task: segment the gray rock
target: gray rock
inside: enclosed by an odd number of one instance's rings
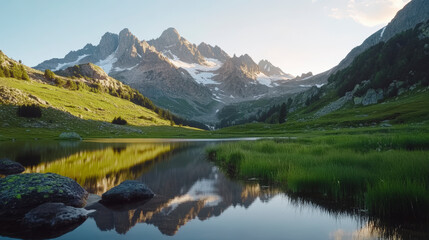
[[[59,135],[59,139],[64,140],[80,140],[82,139],[80,135],[78,133],[74,132],[64,132]]]
[[[22,172],[26,170],[25,169],[20,163],[6,159],[0,159],[0,174],[6,175],[17,174]]]
[[[40,173],[28,173],[26,174],[12,175],[2,179],[0,179],[0,218],[4,217],[8,218],[9,217],[22,215],[34,208],[44,203],[51,202],[57,202],[76,207],[83,207],[86,203],[88,192],[72,179],[51,173],[44,174]]]
[[[314,114],[316,117],[320,117],[330,113],[339,109],[343,107],[347,102],[352,100],[353,99],[353,95],[356,89],[355,87],[355,90],[348,92],[342,97],[333,102],[332,102],[318,111]]]
[[[127,203],[136,201],[140,201],[152,198],[155,195],[152,190],[148,188],[145,184],[137,181],[128,180],[123,182],[119,185],[111,189],[102,195],[102,203]]]
[[[362,99],[362,105],[366,106],[369,105],[378,103],[378,101],[383,99],[384,95],[383,94],[383,90],[379,89],[377,91],[373,89],[369,89],[366,93]]]
[[[39,228],[50,229],[63,228],[68,226],[83,223],[87,219],[89,211],[85,209],[68,206],[62,203],[45,203],[33,209],[25,215],[22,222],[23,226],[27,228]]]

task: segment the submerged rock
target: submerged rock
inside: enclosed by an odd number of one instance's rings
[[[66,205],[62,203],[45,203],[33,209],[24,216],[22,223],[23,227],[28,228],[36,228],[53,229],[62,228],[79,224],[83,223],[87,219],[89,211],[82,208],[77,208]]]
[[[140,182],[128,180],[123,182],[119,185],[111,189],[102,195],[102,203],[127,203],[136,201],[140,201],[152,198],[154,195],[153,191],[144,184]]]
[[[17,174],[22,172],[26,170],[25,169],[20,163],[6,159],[0,159],[0,174],[6,175]]]
[[[59,135],[59,139],[66,140],[80,140],[82,139],[80,135],[78,133],[74,132],[64,132]]]
[[[76,207],[83,207],[86,203],[88,195],[87,191],[83,189],[80,185],[70,178],[51,173],[44,174],[38,173],[28,173],[26,174],[12,175],[2,179],[0,179],[0,218],[24,215],[28,211],[44,203],[51,202],[57,202]]]

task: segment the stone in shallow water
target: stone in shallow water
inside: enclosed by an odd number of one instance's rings
[[[83,223],[87,219],[89,211],[82,208],[77,208],[66,205],[62,203],[45,203],[35,208],[26,214],[22,221],[22,225],[27,228],[38,228],[51,229],[62,228]]]
[[[30,210],[44,203],[51,202],[57,202],[76,207],[83,207],[86,203],[88,192],[72,179],[51,173],[44,174],[38,173],[29,173],[25,174],[13,175],[0,179],[0,218],[9,218],[14,216],[18,217],[25,214]]]
[[[144,184],[140,182],[128,180],[123,182],[119,185],[111,189],[102,195],[102,202],[110,204],[113,203],[127,203],[136,201],[140,201],[148,199],[151,199],[154,195],[153,191]]]
[[[25,169],[20,163],[6,159],[0,159],[0,174],[6,175],[17,174],[22,172],[26,170]]]

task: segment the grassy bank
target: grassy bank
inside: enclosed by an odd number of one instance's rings
[[[255,178],[279,185],[291,193],[325,199],[340,205],[346,205],[351,208],[363,208],[368,210],[370,215],[380,218],[423,221],[429,221],[429,135],[422,133],[409,134],[404,133],[346,135],[301,137],[296,140],[279,139],[250,142],[224,143],[208,150],[210,157],[231,176],[242,179]]]

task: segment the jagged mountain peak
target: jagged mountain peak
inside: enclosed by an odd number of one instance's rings
[[[149,45],[154,46],[156,50],[162,53],[170,59],[179,60],[188,63],[195,63],[199,64],[204,65],[206,64],[206,60],[199,51],[196,45],[191,43],[187,40],[181,36],[175,28],[169,28],[164,31],[159,38],[148,41]]]
[[[276,76],[288,78],[290,79],[295,77],[294,76],[290,74],[285,73],[282,69],[273,65],[272,63],[265,59],[262,59],[258,64],[260,71],[267,76]]]
[[[231,57],[231,62],[237,67],[245,67],[247,72],[255,73],[255,74],[259,73],[259,68],[258,66],[248,54],[245,54],[238,57],[235,54],[232,59]]]
[[[98,56],[100,59],[104,59],[110,55],[111,53],[115,51],[118,45],[119,39],[119,38],[118,34],[114,34],[109,32],[106,32],[102,37],[99,43],[98,48]]]
[[[197,48],[202,55],[207,58],[211,58],[216,59],[223,63],[224,62],[229,58],[231,57],[217,45],[213,47],[213,46],[204,42],[203,42],[199,44]]]

